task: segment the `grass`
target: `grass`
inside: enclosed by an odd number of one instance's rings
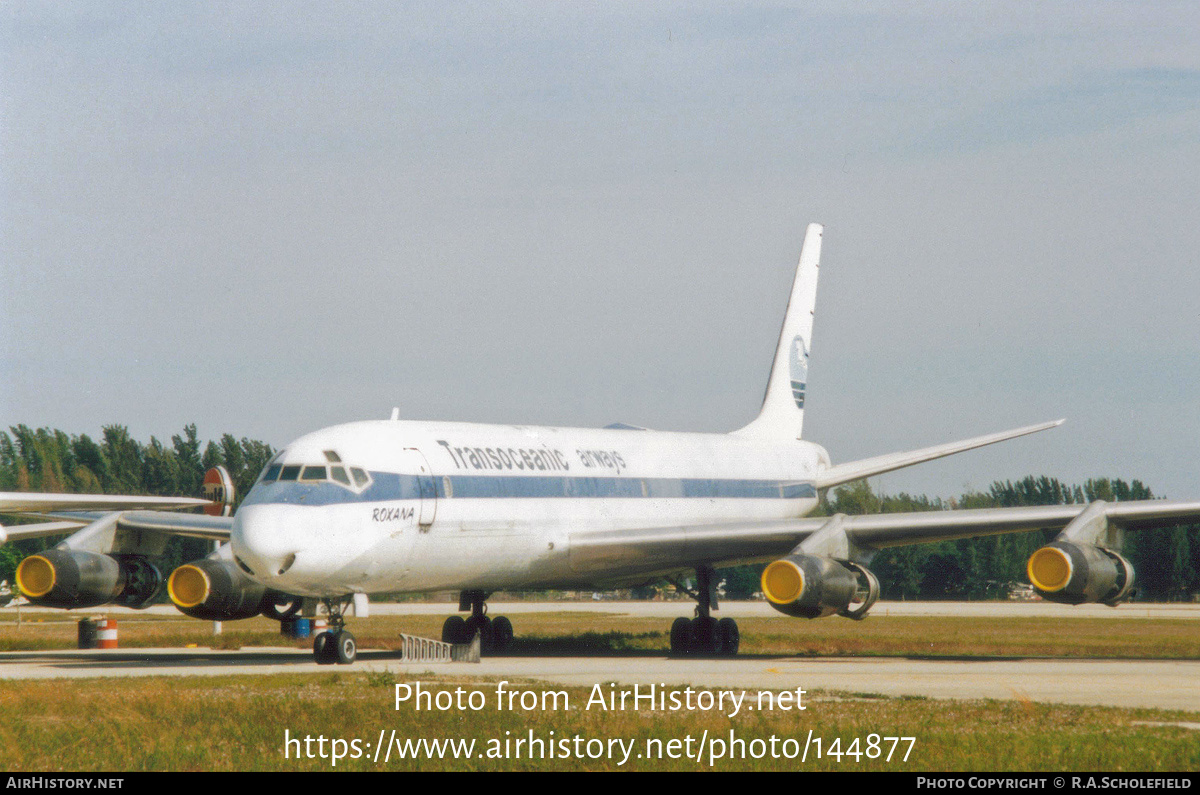
[[[637,759],[651,741],[679,741],[681,751],[704,735],[728,740],[731,732],[746,742],[821,739],[824,748],[861,749],[869,734],[917,738],[908,761],[826,756],[822,759],[748,758],[712,760],[717,770],[906,770],[1182,771],[1200,768],[1200,735],[1172,723],[1200,721],[1196,713],[1037,704],[1029,701],[947,701],[841,693],[809,693],[804,712],[744,712],[731,718],[720,712],[599,711],[583,709],[589,690],[531,683],[529,690],[568,690],[574,707],[571,711],[498,712],[491,697],[483,711],[394,709],[394,685],[412,680],[397,672],[362,672],[351,668],[316,674],[211,677],[0,681],[0,767],[11,771],[266,770],[332,770],[330,758],[284,758],[284,734],[358,740],[361,758],[340,760],[337,770],[692,770],[710,767],[708,758]],[[1010,657],[1023,656],[1200,659],[1200,635],[1195,621],[877,616],[861,622],[741,618],[742,652],[748,655],[863,655],[933,657]],[[517,639],[510,654],[523,656],[660,656],[668,645],[669,621],[598,613],[552,612],[516,615]],[[120,616],[122,648],[204,646],[223,648],[293,645],[305,649],[310,641],[284,639],[268,619],[226,623],[223,635],[213,637],[209,622],[159,615]],[[381,730],[401,738],[476,739],[476,754],[510,741],[509,758],[371,760]],[[75,648],[77,615],[25,611],[21,627],[10,621],[0,624],[0,650]],[[615,759],[512,758],[512,741],[530,734],[542,740],[573,738],[633,741],[636,754],[622,765]],[[399,631],[437,638],[444,616],[379,616],[350,622],[362,648],[395,648]],[[464,678],[460,668],[453,676],[421,675],[430,688],[494,691],[495,683]]]
[[[570,711],[496,711],[493,683],[461,678],[422,676],[426,687],[480,691],[488,702],[482,711],[394,709],[394,683],[411,681],[401,674],[340,671],[311,675],[208,677],[0,682],[0,766],[10,771],[131,771],[150,770],[215,771],[331,770],[331,759],[284,756],[284,734],[357,740],[362,758],[339,760],[336,770],[692,770],[709,768],[710,759],[637,759],[652,738],[697,743],[701,735],[728,740],[731,732],[744,741],[822,738],[825,750],[836,737],[843,751],[872,734],[916,737],[908,762],[900,759],[908,743],[901,744],[892,761],[852,757],[795,759],[716,758],[710,765],[718,770],[1176,771],[1195,770],[1200,764],[1200,743],[1195,732],[1173,726],[1141,726],[1137,722],[1196,721],[1194,713],[1044,705],[1029,702],[945,701],[856,697],[851,694],[809,694],[806,712],[746,712],[731,718],[718,712],[585,711],[589,688],[569,687]],[[371,760],[381,729],[402,738],[475,738],[477,754],[510,742],[508,758]],[[615,759],[512,758],[513,740],[530,736],[633,741],[635,753],[623,766]]]
[[[1196,621],[1161,619],[956,618],[907,616],[873,616],[861,622],[832,619],[808,621],[780,617],[740,619],[743,655],[966,657],[1020,657],[1200,659],[1200,635]],[[609,613],[549,612],[516,615],[514,622],[517,636],[509,654],[519,656],[662,655],[669,646],[669,622],[663,619],[622,616]],[[290,641],[279,634],[277,623],[264,618],[225,623],[223,635],[213,636],[210,623],[179,616],[120,616],[119,635],[121,648],[197,646],[230,649],[257,646],[310,646],[310,640]],[[77,616],[69,613],[26,613],[20,628],[13,622],[0,623],[0,651],[75,648]],[[352,619],[348,624],[362,648],[396,649],[400,632],[438,638],[444,615],[412,615]]]

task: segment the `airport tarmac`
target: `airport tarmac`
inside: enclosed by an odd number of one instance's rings
[[[1165,619],[1200,620],[1200,603],[1124,603],[1114,607],[1097,604],[1070,606],[1036,600],[1029,601],[943,602],[902,602],[880,601],[870,611],[872,617],[901,616],[1005,617],[1098,618],[1109,619]],[[489,613],[494,615],[551,612],[603,613],[644,617],[660,617],[669,622],[680,615],[691,616],[695,604],[686,600],[648,601],[597,600],[488,602]],[[376,615],[449,615],[457,611],[457,600],[395,603],[370,603],[369,612]],[[765,601],[720,601],[717,617],[750,618],[783,618]],[[141,611],[108,605],[71,612],[103,614],[154,615],[181,616],[172,605],[158,605]],[[16,607],[0,608],[0,620],[15,619]],[[40,609],[26,605],[25,610],[35,611]]]
[[[591,685],[599,683],[689,685],[696,687],[815,691],[954,699],[1012,699],[1051,703],[1159,708],[1200,711],[1200,660],[1144,660],[1008,658],[821,658],[747,655],[732,659],[676,659],[639,653],[626,656],[581,657],[486,657],[478,664],[405,663],[392,652],[364,649],[351,669],[316,665],[309,652],[292,648],[257,648],[234,651],[191,649],[0,652],[0,679],[173,675],[217,675],[354,671],[489,679],[528,680],[564,685]],[[1087,606],[1076,608],[1038,603],[881,603],[874,611],[897,615],[1093,615],[1115,619],[1154,618],[1200,619],[1200,605],[1124,605],[1118,608]],[[688,612],[688,602],[515,602],[491,606],[494,614],[561,610],[672,617]],[[455,605],[443,603],[372,604],[374,614],[452,613]],[[766,604],[750,602],[728,602],[721,614],[740,617],[775,614]]]
[[[1200,620],[1200,603],[1126,603],[1113,607],[1097,604],[1073,606],[1036,601],[945,602],[898,602],[880,601],[870,611],[871,616],[1035,617],[1127,619],[1173,619]],[[694,605],[691,601],[614,601],[598,600],[551,602],[522,602],[488,603],[489,612],[495,615],[537,612],[595,612],[644,617],[661,617],[669,622],[680,615],[691,616]],[[456,602],[372,603],[369,609],[378,615],[448,615],[458,608]],[[750,618],[781,618],[780,614],[765,601],[722,601],[717,611],[717,617]]]
[[[589,686],[599,683],[689,685],[699,688],[828,691],[857,695],[914,696],[943,699],[1012,699],[1051,703],[1155,708],[1200,711],[1200,661],[1065,659],[966,659],[741,657],[734,659],[678,659],[643,655],[624,657],[485,657],[481,663],[404,663],[394,652],[362,650],[353,668],[316,665],[307,651],[290,648],[258,648],[235,651],[215,651],[204,649],[166,649],[0,652],[0,679],[22,679],[183,675],[223,676],[245,674],[357,672],[389,672],[419,677],[424,675],[486,680],[501,679]]]

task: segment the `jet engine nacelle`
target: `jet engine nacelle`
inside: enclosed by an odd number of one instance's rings
[[[776,610],[793,617],[818,618],[834,614],[857,619],[863,617],[879,597],[879,584],[874,575],[863,566],[822,556],[800,553],[793,553],[768,565],[763,571],[762,580],[763,593]]]
[[[1037,593],[1049,601],[1073,605],[1098,602],[1115,605],[1131,596],[1135,577],[1134,569],[1130,562],[1115,552],[1098,546],[1060,541],[1056,541],[1034,552],[1027,563],[1027,573]]]
[[[185,564],[175,569],[168,580],[168,594],[178,609],[186,615],[205,620],[234,620],[253,617],[261,613],[267,600],[274,598],[275,594],[243,574],[231,560],[205,558]]]
[[[162,576],[156,567],[140,556],[114,556],[79,550],[54,548],[25,558],[18,567],[16,577],[18,588],[31,603],[41,606],[70,609],[91,607],[112,603],[136,609],[146,608],[152,602],[162,583]]]

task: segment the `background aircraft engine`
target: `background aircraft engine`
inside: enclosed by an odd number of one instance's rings
[[[71,609],[97,606],[112,603],[139,609],[149,606],[161,586],[162,578],[158,569],[140,556],[112,556],[86,551],[54,548],[25,558],[18,567],[16,574],[17,585],[22,594],[35,605]]]
[[[1027,565],[1027,573],[1037,593],[1049,601],[1074,605],[1098,602],[1114,605],[1132,596],[1135,573],[1129,561],[1115,552],[1097,546],[1056,541],[1036,551],[1030,558]]]
[[[269,590],[265,593],[262,604],[262,612],[265,616],[281,622],[291,619],[299,613],[303,605],[303,598]]]
[[[173,571],[168,581],[168,594],[178,609],[186,615],[204,620],[234,620],[253,617],[260,613],[269,594],[266,588],[245,576],[232,561],[206,558],[182,565]]]
[[[776,610],[793,617],[817,618],[839,613],[846,614],[859,588],[858,574],[839,561],[821,556],[805,554],[792,554],[784,558],[773,562],[764,569],[761,580],[764,594]]]

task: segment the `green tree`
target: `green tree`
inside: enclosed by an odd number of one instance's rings
[[[11,491],[17,489],[20,460],[19,454],[8,432],[0,431],[0,490]]]
[[[156,438],[152,436],[149,445],[144,448],[142,455],[143,466],[142,473],[142,486],[148,494],[169,496],[181,494],[179,463],[173,450],[167,448]]]
[[[101,447],[94,442],[88,435],[84,434],[73,439],[71,444],[73,455],[76,465],[74,476],[76,490],[83,493],[101,493],[103,489],[103,484],[107,471],[107,466]]]
[[[102,482],[105,492],[113,494],[136,494],[141,487],[142,479],[142,450],[140,445],[129,436],[127,427],[118,425],[103,426],[102,454],[106,462],[104,478]]]
[[[197,434],[197,426],[193,424],[185,425],[183,435],[172,435],[172,442],[179,468],[179,486],[183,494],[188,495],[200,494],[205,468],[200,456],[200,444]]]
[[[239,505],[271,458],[276,454],[271,446],[259,441],[242,438],[239,444],[241,452],[242,464],[242,469],[238,476],[234,479],[236,491],[236,503]]]
[[[217,466],[224,465],[224,460],[221,448],[210,440],[205,447],[204,453],[202,459],[202,468],[205,471]]]

